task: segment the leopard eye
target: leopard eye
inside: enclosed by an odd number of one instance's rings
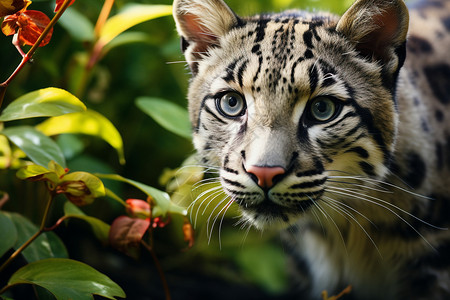
[[[317,122],[326,122],[332,119],[337,115],[338,111],[338,107],[335,100],[329,97],[320,96],[312,100],[310,105],[309,112],[310,118]]]
[[[244,115],[246,108],[246,104],[244,98],[239,93],[233,92],[228,92],[217,98],[216,103],[217,108],[220,113],[225,116],[231,118],[233,118]]]

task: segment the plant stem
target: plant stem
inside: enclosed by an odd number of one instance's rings
[[[2,83],[1,85],[0,83],[0,107],[2,106],[3,100],[6,92],[7,86]]]
[[[105,0],[104,4],[97,20],[94,31],[97,37],[101,36],[100,35],[101,30],[103,27],[103,26],[107,20],[111,11],[112,7],[114,3],[114,0]]]
[[[0,84],[0,108],[3,101],[6,91],[7,87],[10,83],[24,67],[26,63],[30,60],[41,43],[45,38],[65,11],[69,5],[71,0],[65,0],[61,8],[55,15],[50,22],[46,27],[37,40],[27,53],[24,56],[22,53],[22,59],[20,63],[13,73],[10,76],[7,80]]]
[[[162,282],[166,300],[171,300],[171,297],[170,292],[166,278],[160,263],[152,247],[148,244],[145,241],[141,240],[141,244],[149,251],[152,257],[160,277]]]
[[[90,51],[89,55],[88,60],[81,76],[80,82],[78,86],[74,92],[77,97],[82,98],[85,91],[89,81],[91,74],[91,72],[95,65],[100,59],[102,55],[102,50],[105,45],[101,42],[100,37],[101,31],[109,16],[112,8],[114,4],[115,0],[105,0],[102,8],[96,23],[94,31],[96,38],[95,42]]]
[[[54,198],[55,194],[52,192],[50,192],[50,196],[46,206],[40,226],[39,231],[37,232],[31,237],[14,252],[0,267],[0,273],[19,255],[33,242],[45,231],[45,225],[49,214],[50,208]]]

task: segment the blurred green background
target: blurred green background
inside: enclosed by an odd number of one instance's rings
[[[76,95],[90,108],[99,112],[108,118],[120,132],[124,141],[126,164],[120,165],[115,150],[103,141],[85,136],[64,136],[59,138],[59,142],[65,152],[70,169],[106,173],[116,173],[128,178],[162,189],[159,179],[165,170],[176,168],[194,152],[191,142],[163,129],[135,105],[135,100],[141,96],[159,97],[185,107],[189,72],[184,63],[172,17],[163,17],[133,27],[127,33],[134,32],[128,37],[135,41],[114,45],[94,68],[84,87],[81,73],[82,63],[89,51],[89,37],[83,36],[82,28],[70,28],[70,19],[66,19],[65,26],[56,25],[50,45],[39,49],[33,60],[8,88],[4,106],[25,93],[50,86],[62,88]],[[286,279],[284,250],[280,245],[276,234],[249,232],[232,226],[236,221],[229,217],[221,232],[220,241],[216,228],[209,244],[205,227],[199,224],[197,232],[197,242],[193,249],[186,252],[179,226],[169,226],[157,231],[155,245],[167,275],[173,299],[292,299],[286,291],[288,284]],[[130,299],[163,299],[163,290],[151,259],[144,252],[140,261],[135,261],[95,241],[87,226],[72,222],[58,232],[67,244],[71,257],[86,262],[105,273],[122,286]],[[251,15],[260,12],[277,12],[287,9],[325,10],[340,14],[352,4],[353,0],[226,0],[231,8],[240,15]],[[14,171],[0,171],[0,190],[9,190],[13,184],[16,188],[6,208],[21,212],[32,218],[37,204],[33,202],[37,186],[14,181]],[[20,62],[20,56],[11,43],[11,38],[0,34],[0,81],[4,81]],[[77,0],[70,9],[83,16],[89,21],[85,26],[94,26],[104,1],[94,0]],[[86,209],[89,213],[110,222],[117,212],[109,206],[100,203]],[[41,10],[49,16],[53,15],[54,1],[34,0],[29,9]],[[139,197],[136,191],[123,186],[113,187],[125,198]],[[157,4],[172,4],[171,0],[136,0],[132,3]],[[131,2],[131,0],[117,0],[113,9],[112,15]],[[180,224],[181,220],[174,220],[174,224]]]

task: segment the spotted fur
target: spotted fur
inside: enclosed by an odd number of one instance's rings
[[[351,283],[353,299],[450,299],[450,183],[450,0],[432,0],[417,2],[408,10],[402,0],[357,0],[342,17],[325,13],[313,14],[301,11],[289,11],[278,14],[266,14],[245,18],[239,17],[221,0],[174,0],[174,15],[186,60],[192,72],[188,98],[193,130],[193,140],[203,164],[218,170],[225,197],[225,210],[233,201],[239,205],[244,223],[261,229],[280,228],[291,256],[296,289],[315,300],[323,289],[336,293]],[[266,182],[257,175],[256,168],[278,172]],[[318,118],[325,108],[333,108],[333,113],[325,121]]]

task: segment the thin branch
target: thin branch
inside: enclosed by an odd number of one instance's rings
[[[141,244],[149,251],[152,257],[160,277],[162,282],[166,300],[171,300],[171,297],[170,292],[166,278],[164,272],[158,259],[155,252],[151,246],[145,242],[146,241],[141,240]]]
[[[0,267],[0,273],[18,256],[33,242],[45,231],[45,224],[47,220],[49,214],[50,208],[53,202],[54,196],[55,196],[53,192],[50,192],[49,200],[48,200],[40,226],[39,230],[14,252]]]
[[[7,88],[10,83],[17,75],[21,71],[25,65],[32,57],[39,46],[46,37],[51,30],[70,4],[71,0],[65,0],[61,8],[55,15],[50,22],[46,27],[37,40],[27,53],[24,56],[21,51],[22,58],[21,62],[15,70],[10,76],[7,80],[0,84],[0,108],[3,101]]]
[[[108,18],[111,11],[112,7],[114,3],[114,0],[105,0],[104,4],[97,20],[94,31],[95,31],[96,36],[99,37],[102,29]]]

